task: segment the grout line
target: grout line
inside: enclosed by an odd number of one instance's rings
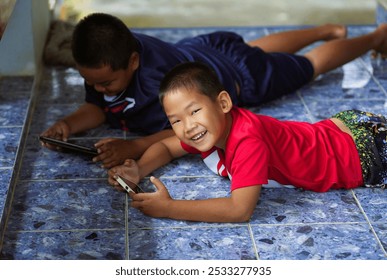
[[[133,228],[129,228],[132,230],[149,230],[172,229],[179,229],[200,228],[230,228],[243,227],[247,225],[245,224],[224,224],[226,225],[220,224],[213,225],[209,224],[204,224],[202,225],[196,225],[178,226],[162,227],[164,226]],[[349,225],[364,224],[368,224],[365,222],[321,222],[301,223],[297,223],[275,224],[261,224],[259,223],[255,224],[250,222],[249,225],[252,227],[279,227],[294,226],[317,225]]]
[[[351,190],[353,196],[357,204],[360,209],[360,210],[367,222],[374,236],[375,237],[378,244],[385,256],[387,257],[387,253],[374,228],[370,220],[364,210],[354,191],[355,190]]]
[[[254,234],[252,230],[251,224],[249,222],[248,225],[248,229],[250,236],[253,246],[254,253],[256,257],[257,260],[261,260],[260,259],[258,248],[255,241]]]
[[[5,167],[0,167],[0,170],[13,170],[14,167],[12,166],[9,166]]]
[[[314,123],[314,122],[318,121],[313,117],[313,115],[310,110],[305,101],[300,92],[300,90],[297,90],[296,94],[299,98],[304,107],[307,112],[307,116],[310,120],[310,121]]]
[[[386,96],[387,96],[387,92],[376,77],[375,77],[373,73],[372,73],[368,70],[367,65],[362,57],[359,58],[361,63],[366,70],[371,76],[372,80],[377,84],[380,89],[384,94]]]
[[[131,228],[128,229],[132,230],[168,230],[175,229],[173,230],[180,229],[194,229],[217,228],[233,228],[244,227],[247,225],[245,224],[217,224],[213,225],[209,224],[204,224],[200,225],[195,225],[179,226],[175,226],[165,227],[161,226],[157,227],[151,227]]]
[[[247,225],[242,223],[240,224],[222,224],[212,225],[208,224],[198,225],[176,226],[164,227],[149,227],[133,228],[129,227],[129,222],[128,225],[127,230],[159,230],[182,229],[199,229],[212,228],[233,228],[244,227]],[[323,222],[319,223],[315,222],[316,223],[298,223],[276,224],[256,224],[248,223],[248,227],[279,227],[292,226],[315,225],[344,225],[369,224],[366,222]],[[54,232],[67,232],[72,231],[76,232],[91,231],[114,231],[123,230],[120,228],[94,228],[76,229],[70,228],[72,229],[62,229],[40,230],[11,230],[8,232],[17,233],[31,233]]]
[[[1,129],[6,128],[4,129],[9,128],[23,128],[23,125],[11,125],[7,126],[0,126]]]
[[[160,230],[193,229],[228,228],[241,228],[246,226],[246,224],[228,224],[224,225],[218,224],[220,225],[200,225],[182,226],[160,227],[151,227],[133,228],[127,227],[127,230],[138,230],[136,231],[145,230]],[[278,224],[254,224],[248,223],[248,227],[252,230],[253,227],[275,227],[298,226],[302,226],[309,225],[313,226],[326,225],[365,225],[369,223],[365,222],[324,222],[322,223],[300,223]],[[72,232],[100,231],[122,231],[122,228],[95,228],[75,229],[59,229],[37,230],[10,230],[9,233],[49,233]]]
[[[261,227],[270,226],[293,226],[312,225],[351,225],[362,224],[366,224],[366,222],[308,222],[304,223],[295,223],[277,224],[256,224],[250,223],[252,227],[253,226],[263,226]]]

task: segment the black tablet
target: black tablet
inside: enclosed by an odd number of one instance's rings
[[[74,151],[76,151],[93,155],[98,155],[97,149],[93,147],[89,147],[83,146],[76,144],[59,140],[57,139],[41,136],[39,136],[39,140],[45,143],[46,143],[60,147],[66,149]]]

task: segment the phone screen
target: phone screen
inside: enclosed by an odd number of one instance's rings
[[[142,188],[133,182],[125,178],[123,178],[117,175],[115,179],[120,185],[122,187],[129,193],[131,192],[136,193],[145,192],[141,189]]]

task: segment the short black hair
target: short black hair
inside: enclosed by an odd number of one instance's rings
[[[132,33],[126,25],[119,19],[111,15],[100,13],[93,13],[82,19],[75,27],[72,38],[72,53],[76,63],[84,67],[95,68],[105,65],[109,65],[113,70],[126,69],[128,66],[129,60],[133,52],[138,50],[138,44]]]
[[[220,81],[215,71],[207,65],[203,63],[199,62],[186,62],[177,65],[169,71],[161,82],[159,90],[159,99],[161,104],[163,104],[163,99],[165,95],[178,89],[183,87],[189,89],[197,89],[200,93],[209,97],[213,101],[215,101],[220,92],[224,90],[224,87]]]

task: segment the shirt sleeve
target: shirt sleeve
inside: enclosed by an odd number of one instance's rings
[[[246,139],[239,144],[235,151],[232,159],[230,171],[231,177],[231,191],[239,188],[257,185],[268,184],[268,179],[269,150],[266,145],[262,140],[258,139]]]

